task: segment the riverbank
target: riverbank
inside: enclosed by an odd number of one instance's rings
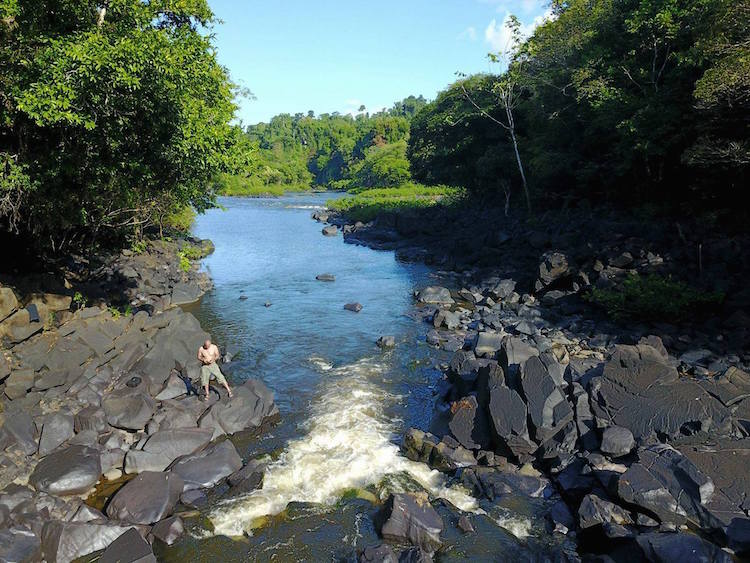
[[[417,294],[420,315],[431,326],[426,342],[455,354],[443,368],[446,382],[432,426],[406,432],[401,450],[411,459],[425,462],[467,486],[487,508],[525,499],[540,509],[531,524],[572,540],[580,556],[606,555],[618,560],[696,560],[727,561],[750,553],[746,462],[750,459],[750,364],[748,295],[739,264],[747,237],[707,236],[678,224],[667,225],[594,211],[575,212],[531,222],[504,217],[502,209],[474,209],[384,214],[368,224],[347,222],[343,217],[321,211],[314,218],[335,225],[347,242],[396,251],[400,259],[425,261],[449,271],[447,287],[428,287]],[[595,289],[616,295],[634,276],[689,279],[706,293],[720,289],[724,297],[666,322],[657,315],[638,320],[628,317],[612,320],[600,307],[583,298]],[[681,295],[657,295],[650,303],[656,313],[676,311],[670,305]]]
[[[13,288],[4,277],[0,289],[0,336],[3,342],[0,374],[0,560],[66,562],[104,549],[103,559],[133,552],[139,561],[153,561],[152,544],[170,545],[181,538],[190,509],[206,503],[206,491],[220,483],[231,483],[221,493],[228,497],[258,485],[257,464],[245,466],[233,443],[224,437],[259,429],[279,415],[271,392],[259,380],[248,380],[235,387],[232,400],[220,389],[205,402],[189,395],[181,377],[200,378],[196,350],[208,336],[194,317],[179,307],[197,301],[210,286],[210,278],[199,270],[199,260],[214,250],[211,242],[188,238],[173,241],[155,240],[112,256],[72,259],[51,281],[49,275],[14,276]]]

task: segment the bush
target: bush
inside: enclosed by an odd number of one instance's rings
[[[614,320],[626,319],[656,321],[679,321],[706,312],[712,306],[718,305],[723,301],[724,295],[718,292],[706,292],[679,281],[653,274],[643,277],[632,273],[617,287],[612,289],[592,288],[586,299],[603,307]]]
[[[299,192],[308,191],[312,188],[307,184],[292,184],[274,183],[266,184],[256,178],[237,175],[223,175],[216,181],[216,190],[219,194],[224,196],[247,197],[279,197],[288,192]]]

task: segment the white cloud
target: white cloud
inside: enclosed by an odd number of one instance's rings
[[[494,17],[485,30],[485,40],[489,44],[493,51],[505,53],[511,49],[513,45],[513,39],[511,31],[508,26],[511,16],[510,12],[506,12],[502,21],[498,22]],[[522,39],[529,37],[537,27],[549,19],[553,15],[549,10],[543,14],[538,16],[531,22],[527,24],[521,22],[520,31]]]
[[[471,26],[462,31],[459,35],[457,39],[463,40],[476,41],[477,37],[477,31],[475,27]]]

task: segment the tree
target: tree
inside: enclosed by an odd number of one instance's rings
[[[145,3],[138,0],[122,0],[100,3],[83,0],[1,0],[0,5],[0,166],[0,230],[15,232],[24,239],[56,251],[106,235],[141,231],[168,207],[192,206],[200,212],[214,203],[210,180],[219,172],[233,168],[245,158],[240,130],[230,124],[235,112],[235,88],[216,59],[210,32],[214,17],[205,0],[161,0]]]

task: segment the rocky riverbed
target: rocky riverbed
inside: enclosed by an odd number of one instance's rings
[[[711,257],[710,266],[700,265],[688,251],[698,247],[684,238],[673,244],[662,230],[602,219],[586,230],[565,228],[559,221],[536,227],[510,220],[496,228],[499,210],[485,210],[470,218],[446,212],[381,217],[371,224],[350,224],[342,217],[318,211],[312,218],[336,225],[348,242],[396,250],[404,260],[423,260],[446,267],[442,285],[423,288],[414,295],[419,316],[430,326],[426,339],[431,345],[453,353],[451,361],[442,366],[445,378],[431,428],[407,430],[401,448],[408,458],[424,462],[467,486],[485,507],[504,506],[524,498],[540,507],[544,518],[535,524],[572,541],[577,552],[563,557],[610,561],[729,561],[750,557],[750,472],[750,402],[748,292],[732,258],[748,241],[712,239],[699,247]],[[589,286],[613,287],[631,272],[672,272],[680,268],[725,280],[728,300],[707,318],[675,325],[665,323],[613,324],[580,297]],[[385,543],[363,551],[360,561],[396,561],[392,540],[414,544],[421,559],[404,552],[400,560],[427,560],[433,553],[438,561],[445,524],[429,502],[414,497],[391,500],[392,514],[380,531]],[[472,517],[464,514],[459,525],[468,534],[473,534]]]
[[[74,259],[57,285],[61,293],[45,293],[39,290],[51,286],[48,277],[16,277],[17,286],[0,285],[0,336],[3,344],[0,359],[0,561],[28,561],[67,562],[102,550],[101,561],[155,561],[151,545],[157,542],[169,545],[179,540],[184,530],[182,515],[206,502],[206,491],[220,483],[229,483],[224,494],[233,495],[259,484],[256,464],[245,465],[228,436],[245,431],[256,431],[279,415],[271,391],[259,380],[249,380],[236,387],[231,400],[219,389],[205,403],[188,394],[182,377],[199,378],[196,350],[208,336],[194,317],[177,306],[197,301],[211,282],[199,269],[197,260],[213,250],[209,241],[190,239],[152,242],[136,251],[130,250],[92,262]]]

